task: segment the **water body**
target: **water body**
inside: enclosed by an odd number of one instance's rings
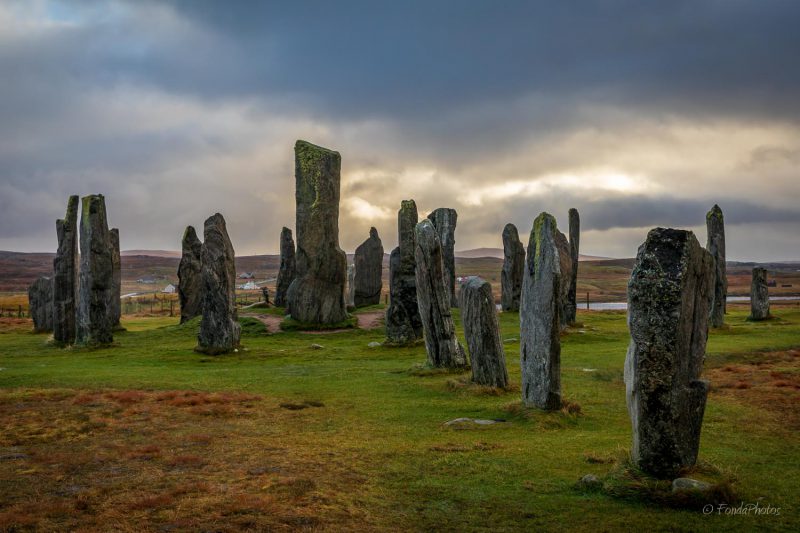
[[[604,311],[617,310],[627,310],[627,302],[590,302],[589,307],[590,310]],[[770,297],[770,301],[800,301],[800,297],[796,296],[775,296]],[[730,296],[725,299],[729,302],[750,302],[750,296]],[[578,304],[578,309],[586,309],[585,301],[583,304]],[[497,304],[497,309],[501,311],[501,306]]]

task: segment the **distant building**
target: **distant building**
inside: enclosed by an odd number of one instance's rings
[[[176,292],[176,288],[173,284],[169,284],[160,292],[168,294],[172,294]]]
[[[136,280],[137,283],[148,284],[152,284],[156,283],[157,279],[156,277],[152,276],[145,276]]]
[[[253,290],[258,289],[258,285],[254,282],[250,281],[246,283],[239,286],[238,287],[239,289],[246,290]]]
[[[255,278],[255,274],[251,272],[243,272],[245,273],[240,273],[238,276],[239,279],[253,279]]]

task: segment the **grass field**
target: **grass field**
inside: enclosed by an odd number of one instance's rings
[[[1,319],[0,342],[0,530],[166,531],[313,530],[670,531],[799,530],[800,466],[800,308],[774,308],[778,321],[747,323],[745,307],[735,307],[727,318],[730,327],[711,333],[705,372],[712,383],[701,440],[699,477],[714,472],[732,480],[740,500],[781,509],[778,516],[705,515],[698,509],[682,510],[638,499],[578,490],[575,482],[586,473],[607,476],[625,456],[631,438],[621,375],[628,339],[624,313],[579,311],[580,328],[571,329],[562,341],[562,387],[565,398],[580,410],[549,413],[521,409],[518,385],[506,392],[470,387],[464,374],[435,373],[422,368],[425,348],[369,348],[370,341],[383,341],[383,329],[309,335],[295,331],[268,335],[253,321],[245,329],[243,352],[214,358],[195,353],[195,324],[177,326],[176,319],[146,318],[125,321],[113,348],[59,350],[46,344],[47,335],[32,334],[27,320]],[[519,384],[518,315],[500,314],[511,382]],[[478,428],[455,429],[442,423],[460,417],[502,419],[506,422]]]

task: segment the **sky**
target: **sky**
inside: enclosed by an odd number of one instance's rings
[[[691,228],[705,245],[705,213],[717,202],[725,213],[728,260],[800,260],[800,30],[800,3],[783,0],[599,1],[303,1],[281,2],[0,0],[0,250],[55,251],[55,220],[64,216],[68,195],[105,194],[111,225],[120,228],[121,249],[179,249],[183,229],[222,212],[237,255],[277,253],[282,225],[294,228],[294,142],[300,138],[341,152],[340,245],[350,252],[377,227],[387,252],[397,244],[397,213],[401,199],[415,199],[422,217],[439,206],[457,209],[456,250],[501,246],[503,225],[513,222],[526,242],[534,219],[542,210],[554,214],[565,234],[569,207],[580,210],[583,254],[632,258],[652,226]]]

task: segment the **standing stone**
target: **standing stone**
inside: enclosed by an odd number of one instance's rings
[[[204,222],[204,241],[201,247],[202,315],[196,351],[213,355],[229,352],[239,347],[241,326],[240,327],[236,305],[235,283],[236,279],[235,262],[235,253],[227,232],[225,220],[221,214],[217,213]]]
[[[178,270],[178,293],[181,317],[180,324],[202,314],[202,266],[201,261],[202,245],[193,226],[187,226],[182,238],[182,255]]]
[[[80,274],[76,342],[85,345],[105,345],[113,342],[113,320],[112,307],[113,285],[113,247],[111,235],[108,226],[104,195],[91,195],[82,198],[82,208],[80,226]]]
[[[398,239],[399,245],[390,254],[390,301],[386,313],[386,323],[387,341],[391,344],[403,344],[412,343],[423,336],[422,323],[417,302],[415,246],[415,230],[418,220],[417,208],[414,200],[403,200],[398,215]]]
[[[280,241],[280,265],[277,278],[274,302],[277,307],[285,307],[287,303],[287,294],[289,287],[294,279],[296,274],[295,245],[292,235],[292,231],[288,227],[283,227],[281,232]]]
[[[348,308],[355,308],[355,280],[356,268],[354,264],[352,264],[347,266],[347,304]]]
[[[355,277],[354,284],[355,288],[354,303],[356,307],[379,304],[382,288],[382,275],[384,250],[376,229],[372,226],[369,238],[356,248],[354,260],[355,264]]]
[[[520,306],[520,349],[522,380],[522,398],[524,405],[549,410],[560,409],[562,404],[560,382],[560,327],[562,307],[560,297],[563,281],[557,239],[558,232],[555,217],[543,212],[535,220],[529,239]]]
[[[758,321],[770,319],[770,306],[767,279],[767,271],[765,268],[757,267],[752,269],[751,296],[751,313],[748,319],[752,321]]]
[[[78,241],[77,222],[79,198],[76,194],[69,198],[65,219],[56,220],[56,226],[58,241],[58,248],[53,264],[54,268],[53,289],[53,333],[55,343],[61,345],[67,345],[75,342],[76,332],[76,317],[78,296],[77,292],[78,284]]]
[[[633,430],[632,461],[647,474],[670,479],[681,469],[695,464],[708,388],[708,383],[699,379],[704,361],[708,327],[709,292],[713,290],[713,257],[701,247],[691,231],[657,228],[649,232],[645,243],[640,247],[628,286],[628,322],[631,338],[625,362],[626,399]]]
[[[118,228],[112,228],[109,234],[112,246],[112,285],[110,309],[112,327],[116,329],[122,329],[120,324],[121,316],[121,259],[119,233]]]
[[[457,213],[455,209],[447,208],[438,208],[428,215],[428,219],[432,222],[440,240],[443,256],[445,281],[449,290],[451,297],[451,307],[457,307],[458,301],[455,291],[455,258],[454,253],[455,241],[454,237],[457,223]]]
[[[579,259],[580,221],[579,212],[572,207],[569,211],[569,239],[570,253],[572,268],[569,280],[565,318],[566,324],[572,324],[576,322],[577,300],[577,280]]]
[[[297,251],[296,260],[296,275],[287,292],[287,308],[293,319],[306,323],[321,324],[333,324],[344,321],[348,317],[345,302],[345,287],[347,263],[345,252],[339,247],[338,225],[339,211],[341,157],[339,153],[299,140],[295,146],[296,210]]]
[[[466,359],[462,348],[455,335],[455,327],[451,312],[451,297],[445,276],[442,247],[435,228],[430,220],[426,219],[416,225],[415,232],[416,286],[419,311],[422,321],[424,337],[429,364],[434,367],[458,368],[466,366]]]
[[[560,309],[560,323],[562,331],[568,326],[567,315],[569,307],[569,293],[570,285],[569,285],[573,270],[573,266],[570,245],[565,235],[556,228],[555,235],[555,240],[559,255],[559,263],[562,280],[558,297]]]
[[[501,274],[501,306],[504,311],[519,311],[522,285],[525,266],[525,249],[519,238],[518,231],[515,225],[508,223],[504,228],[502,236],[504,251],[504,261]]]
[[[727,286],[724,221],[723,214],[719,206],[715,204],[706,216],[707,226],[707,243],[706,248],[711,254],[715,262],[714,286],[711,295],[712,300],[710,310],[710,326],[716,328],[723,326],[726,309]]]
[[[467,282],[461,283],[459,305],[466,341],[469,348],[473,382],[482,385],[501,388],[506,388],[508,384],[508,378],[503,347],[500,336],[496,307],[494,301],[491,284],[478,277],[470,277]]]
[[[29,314],[33,321],[35,332],[48,332],[53,330],[53,280],[48,277],[38,277],[28,289],[29,310]]]

